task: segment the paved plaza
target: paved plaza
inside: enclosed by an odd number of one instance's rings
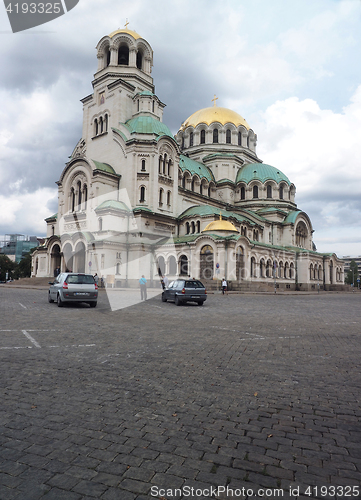
[[[90,499],[115,500],[235,498],[360,498],[361,470],[361,379],[360,370],[361,348],[360,309],[361,293],[279,294],[210,294],[203,307],[162,303],[159,296],[125,309],[112,312],[105,292],[101,291],[97,309],[83,305],[72,305],[61,308],[47,302],[47,290],[12,288],[2,285],[0,289],[0,365],[1,375],[0,438],[0,500],[71,500]]]

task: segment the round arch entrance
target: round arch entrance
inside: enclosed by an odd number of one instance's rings
[[[204,245],[200,252],[200,279],[212,279],[214,272],[214,255],[213,248],[209,245]]]
[[[61,258],[60,247],[57,243],[52,247],[51,252],[51,262],[50,267],[51,265],[50,272],[54,275],[52,276],[56,276],[59,274],[61,266]]]
[[[74,266],[74,267],[73,271],[76,272],[81,273],[85,273],[85,246],[83,242],[79,241],[76,246],[75,248],[75,252],[73,260]]]

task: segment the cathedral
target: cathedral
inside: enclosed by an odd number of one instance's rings
[[[46,219],[47,233],[46,242],[33,253],[32,274],[37,277],[52,276],[60,270],[98,274],[108,287],[136,287],[141,275],[145,275],[151,286],[158,286],[160,276],[166,274],[170,280],[180,276],[189,276],[201,279],[209,288],[225,277],[233,290],[310,290],[315,289],[338,290],[344,282],[344,264],[334,253],[318,253],[313,242],[313,228],[309,216],[297,207],[295,200],[296,187],[286,175],[276,167],[263,163],[256,153],[257,135],[244,118],[232,110],[218,106],[216,96],[208,107],[196,111],[182,123],[175,136],[162,121],[165,104],[156,95],[152,75],[153,51],[149,43],[134,31],[124,28],[103,37],[96,46],[98,65],[92,84],[94,92],[83,99],[83,126],[82,137],[74,149],[58,181],[58,213]]]

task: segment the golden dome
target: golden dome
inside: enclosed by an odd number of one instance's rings
[[[182,124],[181,129],[182,130],[186,129],[188,126],[192,126],[195,128],[198,124],[203,123],[209,126],[211,123],[218,122],[224,125],[228,123],[232,123],[237,127],[243,125],[247,130],[251,129],[249,125],[243,117],[237,113],[229,109],[221,107],[215,106],[211,106],[213,107],[204,108],[194,113]]]
[[[142,37],[137,33],[134,31],[127,29],[119,29],[117,30],[112,32],[109,36],[111,38],[117,34],[122,33],[128,34],[130,35],[136,40]]]
[[[238,231],[234,225],[230,222],[222,219],[222,217],[220,214],[220,219],[209,223],[202,232],[214,231],[218,231],[237,232],[238,234]]]

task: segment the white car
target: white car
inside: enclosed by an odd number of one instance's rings
[[[48,300],[50,303],[57,302],[58,307],[62,307],[65,302],[86,302],[92,307],[96,307],[98,296],[98,287],[93,276],[89,274],[75,273],[66,272],[58,275],[53,282],[49,282],[50,287],[48,293]]]

